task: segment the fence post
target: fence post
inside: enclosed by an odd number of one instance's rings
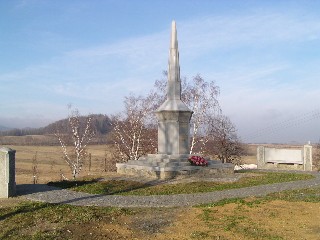
[[[308,144],[303,146],[303,154],[304,170],[307,171],[312,171],[312,146]]]
[[[0,147],[0,198],[8,198],[16,195],[16,191],[15,172],[15,150],[5,147]]]
[[[263,168],[264,168],[265,164],[265,147],[263,146],[258,146],[257,151],[257,167],[258,169]]]

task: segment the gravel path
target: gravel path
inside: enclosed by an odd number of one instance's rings
[[[316,187],[320,185],[320,175],[317,173],[316,178],[309,180],[298,181],[272,184],[236,189],[204,193],[188,194],[143,196],[131,196],[109,195],[98,195],[76,192],[49,186],[42,184],[27,184],[17,185],[17,194],[30,200],[53,203],[67,204],[83,206],[95,206],[130,207],[166,207],[189,206],[205,203],[210,203],[229,198],[257,196],[264,196],[270,193],[278,192],[286,190],[291,190]]]

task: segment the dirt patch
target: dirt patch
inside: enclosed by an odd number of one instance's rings
[[[25,199],[21,197],[14,197],[12,198],[0,198],[0,208],[9,207],[13,207],[24,201],[25,201]]]
[[[134,212],[128,215],[123,215],[111,218],[107,216],[103,217],[97,222],[88,222],[84,224],[69,224],[59,231],[60,233],[58,239],[130,239],[157,239],[167,232],[167,228],[172,225],[177,218],[176,216],[183,213],[184,209],[180,208],[168,209],[169,208],[162,209],[159,208],[155,209],[135,209]],[[171,238],[175,232],[172,232]],[[168,234],[163,236],[169,236]]]
[[[188,209],[174,221],[174,225],[166,229],[164,234],[158,235],[159,239],[252,239],[320,239],[320,229],[319,225],[320,217],[320,203],[291,202],[281,201],[277,201],[279,200],[248,206],[244,204],[230,204],[220,207],[207,208],[201,209],[194,208]],[[173,236],[172,232],[176,233]]]
[[[137,234],[132,231],[124,224],[108,223],[104,222],[100,223],[89,223],[84,224],[80,225],[76,224],[70,225],[60,231],[60,237],[57,239],[73,239],[77,240],[84,239],[106,239],[110,240],[125,239],[139,239]]]
[[[166,209],[158,208],[154,208],[156,209],[147,210],[143,210],[137,214],[134,215],[130,220],[128,224],[128,225],[131,229],[135,229],[140,231],[148,235],[151,235],[165,232],[165,228],[166,228],[173,225],[176,220],[176,216],[180,214],[184,211],[184,209],[178,208],[169,208],[171,209],[165,208]]]

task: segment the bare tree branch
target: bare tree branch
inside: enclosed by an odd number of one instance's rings
[[[237,134],[237,130],[233,124],[227,116],[219,115],[221,116],[211,119],[210,125],[209,138],[210,145],[209,143],[206,149],[207,149],[207,153],[214,155],[220,160],[224,163],[233,163],[237,165],[241,165],[241,156],[244,150],[243,146]]]
[[[115,115],[112,117],[113,127],[113,137],[114,143],[117,149],[118,153],[119,160],[124,162],[130,160],[138,160],[139,158],[147,153],[153,152],[156,147],[155,128],[154,120],[152,118],[152,113],[155,108],[154,103],[154,99],[151,94],[146,97],[130,95],[130,96],[125,98],[125,110],[120,114]]]
[[[57,137],[62,149],[64,159],[70,168],[72,175],[74,179],[78,176],[82,168],[84,160],[87,154],[86,149],[87,145],[95,135],[95,132],[92,125],[92,117],[90,116],[86,117],[86,121],[83,125],[80,120],[80,115],[77,109],[69,113],[69,119],[68,117],[69,127],[70,127],[68,132],[63,133],[58,129],[55,135]]]

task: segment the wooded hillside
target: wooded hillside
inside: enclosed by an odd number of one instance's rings
[[[16,136],[39,135],[46,135],[55,134],[58,130],[61,132],[67,132],[69,126],[67,117],[66,119],[59,120],[53,123],[52,123],[45,127],[39,128],[30,128],[18,129],[18,128],[6,130],[0,130],[0,136]],[[89,115],[93,118],[93,125],[98,136],[99,135],[104,135],[108,134],[111,130],[111,122],[110,118],[106,115],[100,114],[91,114],[93,115]],[[80,120],[81,121],[85,122],[87,116],[82,116],[81,115]]]

